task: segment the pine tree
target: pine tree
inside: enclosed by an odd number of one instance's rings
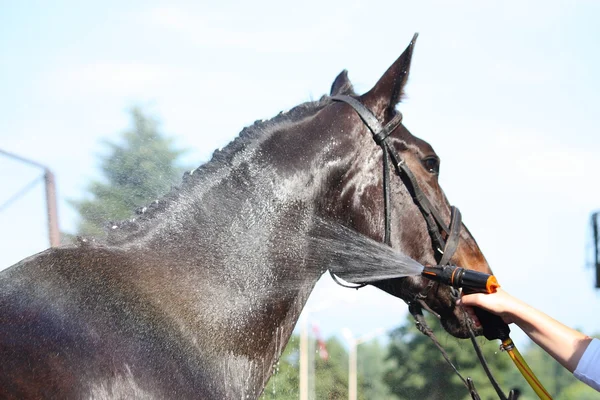
[[[108,222],[129,218],[138,207],[144,206],[168,192],[173,184],[179,183],[182,170],[177,164],[177,160],[184,151],[174,148],[173,138],[166,137],[159,132],[157,121],[145,114],[139,108],[132,108],[133,127],[123,133],[118,142],[104,141],[109,150],[108,154],[102,157],[100,164],[103,179],[92,181],[87,188],[87,195],[84,199],[71,201],[72,206],[78,211],[81,218],[77,234],[86,236],[103,236]]]

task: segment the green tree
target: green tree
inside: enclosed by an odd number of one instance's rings
[[[348,398],[348,364],[349,360],[347,351],[336,337],[331,337],[326,341],[326,345],[328,356],[326,360],[319,358],[316,359],[315,377],[315,385],[316,399],[342,400]]]
[[[393,361],[387,358],[388,352],[387,347],[380,344],[378,340],[364,343],[358,346],[357,362],[358,384],[358,395],[359,399],[375,399],[386,400],[397,399],[397,396],[391,393],[390,389],[384,381],[386,370],[392,368],[394,364]]]
[[[391,392],[401,399],[471,399],[464,385],[445,361],[437,348],[430,339],[417,330],[410,315],[405,323],[391,334],[388,359],[393,362],[392,368],[388,368],[384,379],[389,387]],[[446,333],[435,318],[427,318],[429,325],[434,331],[438,339],[463,376],[472,378],[482,399],[497,399],[497,395],[488,380],[478,360],[469,340],[457,339]],[[522,388],[526,384],[523,378],[518,377],[508,380],[506,373],[512,369],[512,363],[508,355],[500,353],[496,342],[488,342],[484,339],[479,343],[492,372],[504,390],[514,387]]]
[[[292,335],[289,340],[278,362],[275,364],[273,373],[266,386],[261,397],[264,400],[297,400],[299,392],[299,335]]]
[[[104,143],[108,148],[108,153],[101,158],[100,167],[103,179],[91,181],[87,189],[87,194],[84,199],[70,201],[81,217],[77,234],[88,236],[103,236],[107,222],[125,219],[131,216],[136,208],[147,205],[153,200],[167,193],[172,185],[180,182],[182,170],[177,164],[177,160],[184,151],[174,148],[173,138],[166,137],[159,132],[157,121],[145,114],[137,107],[130,111],[134,126],[124,132],[118,142],[105,141]]]
[[[315,338],[311,338],[309,358],[314,364],[314,399],[324,399],[337,400],[348,399],[348,354],[337,338],[333,337],[326,341],[326,346],[329,357],[325,360],[316,355]],[[274,368],[274,372],[261,396],[262,400],[286,400],[297,399],[299,395],[299,376],[300,372],[299,363],[299,339],[298,335],[292,335],[279,361]]]
[[[559,395],[555,396],[555,398],[566,399],[589,400],[598,400],[598,391],[577,380],[562,390]],[[527,398],[535,399],[537,396],[533,395]],[[524,396],[523,399],[527,399]]]

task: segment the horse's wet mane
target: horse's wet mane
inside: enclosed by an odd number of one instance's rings
[[[307,116],[313,114],[330,102],[324,95],[320,100],[301,104],[286,112],[282,111],[276,116],[269,120],[257,120],[251,126],[245,127],[235,139],[222,149],[215,150],[210,160],[190,172],[186,171],[183,175],[181,186],[172,186],[170,192],[146,206],[137,208],[133,217],[127,220],[111,222],[107,224],[108,235],[106,240],[110,244],[115,244],[127,240],[130,236],[140,232],[147,222],[157,217],[172,204],[177,201],[182,190],[189,189],[202,182],[202,178],[214,171],[218,171],[222,168],[231,165],[234,156],[244,149],[255,140],[261,136],[270,134],[279,130],[287,124],[296,122]]]

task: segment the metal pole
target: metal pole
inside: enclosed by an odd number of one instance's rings
[[[594,260],[594,266],[596,274],[596,288],[600,288],[600,254],[598,220],[598,216],[599,212],[595,212],[591,215],[591,219],[593,238]]]
[[[356,340],[352,340],[350,344],[349,359],[349,400],[357,400],[357,349],[358,343]]]
[[[51,171],[45,166],[39,163],[20,156],[0,149],[0,153],[10,158],[12,158],[27,164],[43,169],[45,173],[45,179],[46,197],[48,220],[48,230],[50,246],[52,247],[56,247],[60,245],[60,234],[58,222],[55,179]]]
[[[358,392],[357,385],[357,351],[360,344],[364,343],[385,332],[385,329],[379,328],[356,339],[349,328],[343,328],[342,332],[349,345],[349,371],[348,386],[349,400],[356,400]]]
[[[58,219],[56,195],[56,189],[54,175],[47,167],[45,170],[45,178],[46,196],[48,220],[48,229],[50,245],[52,247],[58,247],[60,244],[60,233],[58,223]]]
[[[308,400],[308,337],[307,318],[305,317],[302,321],[302,325],[300,339],[300,400]]]

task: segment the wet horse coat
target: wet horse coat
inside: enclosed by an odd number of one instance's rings
[[[181,187],[142,211],[135,219],[113,225],[107,241],[82,240],[76,245],[50,249],[26,259],[0,274],[0,397],[5,398],[255,398],[260,395],[311,291],[329,262],[309,242],[317,217],[335,221],[381,242],[383,229],[381,174],[381,152],[352,108],[325,97],[319,101],[303,104],[266,122],[260,122],[242,131],[239,137],[222,151],[217,151],[210,162],[185,175]],[[423,264],[435,263],[427,228],[407,189],[398,181],[394,182],[392,246]],[[388,139],[412,170],[429,199],[444,217],[449,218],[449,204],[437,182],[438,159],[431,147],[400,125]],[[408,76],[414,41],[371,90],[358,98],[384,123],[392,118]],[[448,332],[465,337],[465,323],[446,288],[436,287],[428,292],[427,304],[440,314]],[[462,266],[487,271],[487,264],[471,235],[463,227],[460,245],[452,261]],[[373,283],[394,295],[408,300],[426,286],[420,277]],[[344,71],[332,85],[332,94],[355,95]]]

